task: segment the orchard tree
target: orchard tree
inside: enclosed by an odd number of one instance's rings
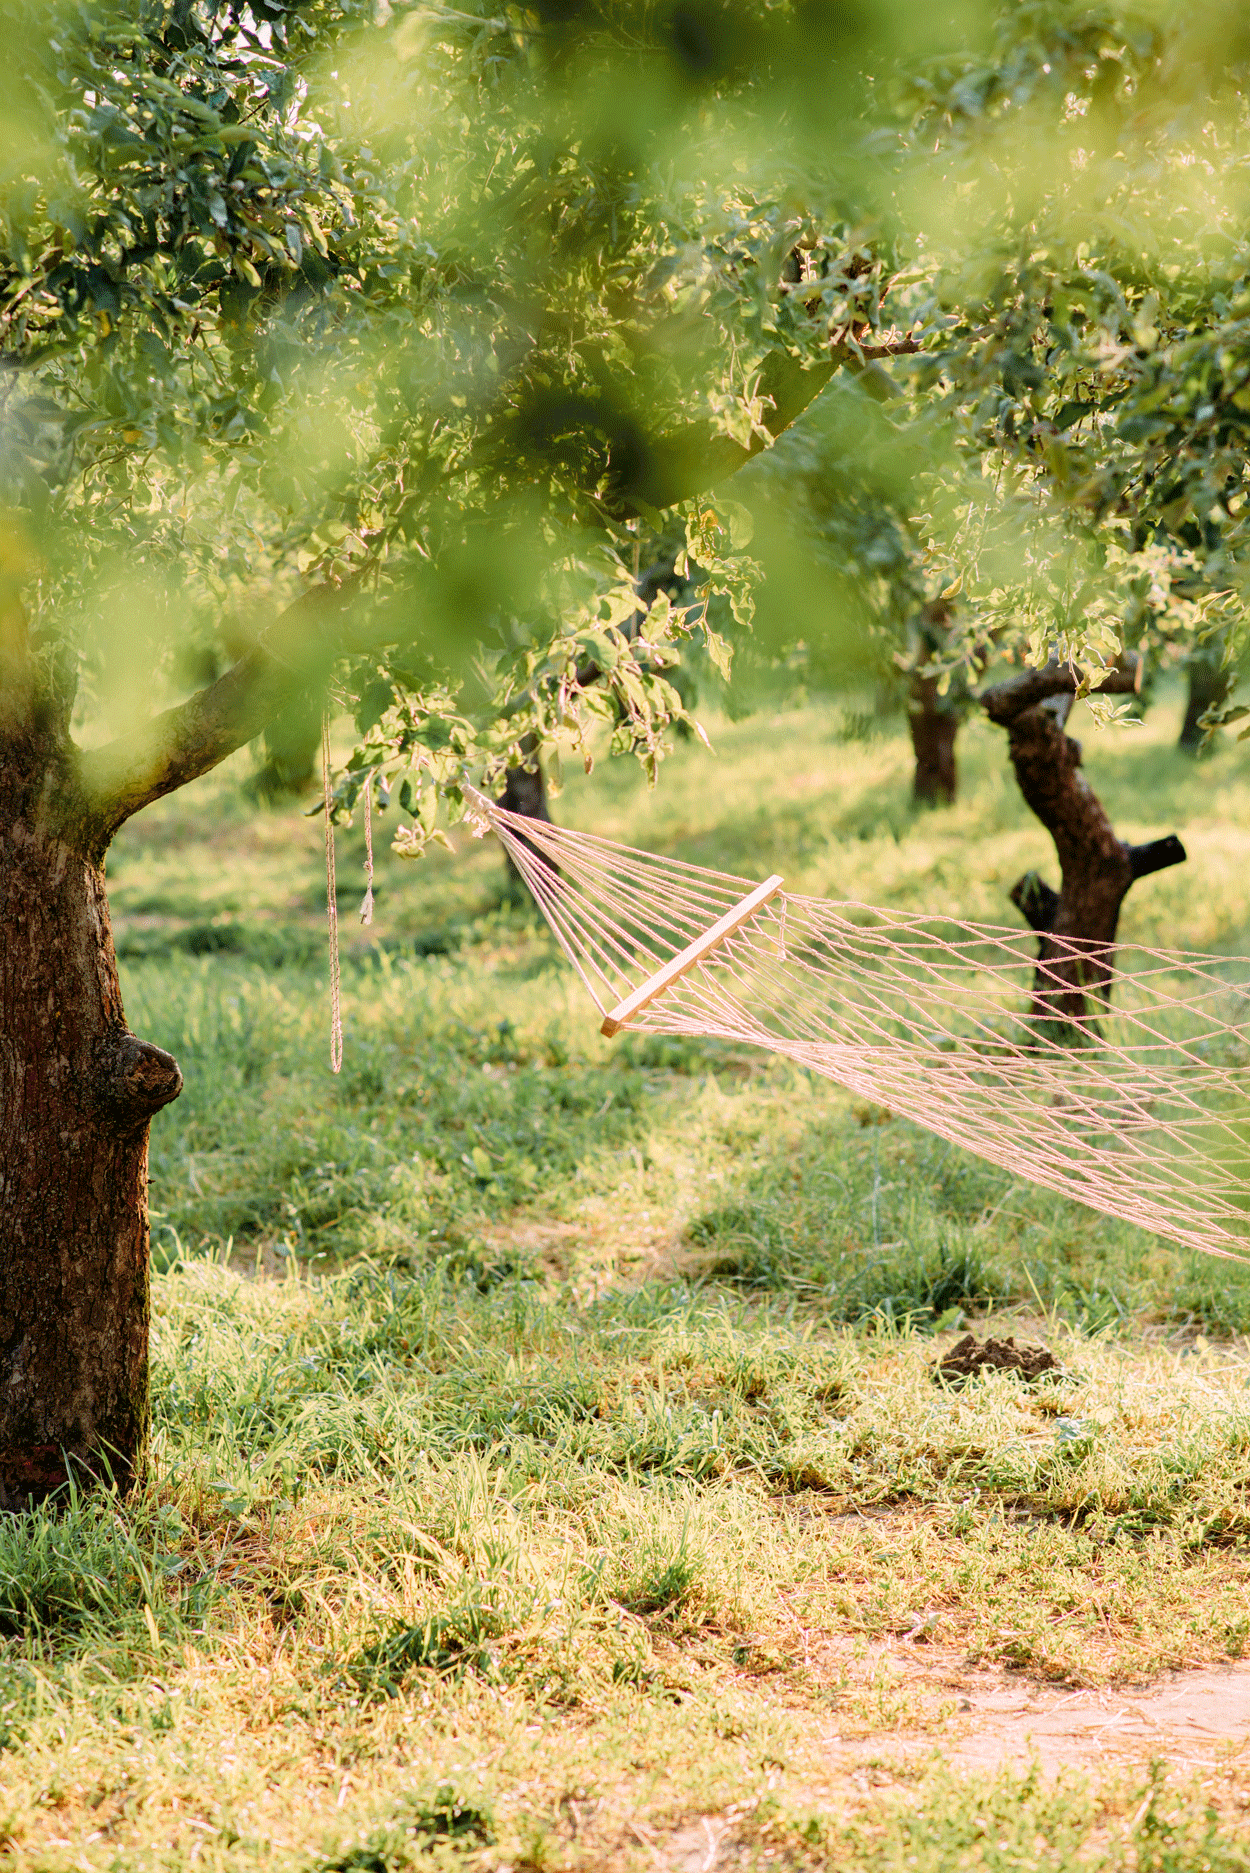
[[[1061,871],[1058,890],[1029,873],[1011,895],[1040,935],[1042,959],[1076,941],[1111,959],[1123,898],[1136,880],[1185,856],[1171,836],[1136,847],[1119,838],[1089,785],[1066,721],[1076,698],[1085,696],[1101,722],[1133,716],[1154,670],[1189,664],[1192,688],[1187,740],[1245,716],[1232,690],[1244,640],[1250,411],[1250,255],[1243,184],[1250,99],[1250,38],[1242,11],[1214,3],[1175,10],[1032,0],[1001,12],[996,43],[903,72],[894,92],[901,144],[929,154],[927,195],[915,192],[916,169],[900,163],[895,209],[915,350],[896,361],[875,409],[845,384],[822,401],[826,447],[812,451],[808,426],[749,477],[774,483],[794,464],[790,498],[810,534],[842,545],[842,566],[860,563],[859,602],[877,592],[873,629],[886,650],[957,714],[994,658],[1022,666],[979,694],[988,717],[1007,731],[1008,752],[1024,798],[1054,838]],[[942,629],[917,632],[927,613]]]
[[[801,553],[812,571],[807,601],[798,619],[786,607],[793,579],[766,577],[760,593],[759,642],[819,691],[838,690],[855,676],[904,709],[914,754],[912,797],[918,806],[950,805],[957,794],[956,740],[960,724],[974,706],[966,671],[971,658],[966,631],[955,624],[959,607],[947,553],[934,552],[921,507],[925,485],[940,474],[932,458],[939,441],[925,406],[906,396],[903,371],[891,378],[879,364],[872,373],[847,374],[822,398],[820,407],[743,477],[741,488],[760,531],[757,552],[768,576],[784,568],[787,553]]]
[[[69,1467],[127,1483],[141,1471],[147,1418],[147,1125],[181,1086],[176,1062],[126,1029],[108,920],[104,858],[119,826],[255,737],[349,708],[359,742],[334,791],[343,812],[383,773],[409,822],[399,843],[418,852],[467,780],[493,787],[559,749],[588,761],[597,724],[653,773],[685,705],[666,673],[691,635],[725,666],[713,598],[744,628],[753,602],[743,514],[718,484],[764,451],[836,374],[905,463],[898,501],[921,552],[924,603],[957,603],[928,662],[938,682],[977,670],[989,628],[1021,659],[1065,662],[1052,687],[1093,690],[1131,642],[1227,627],[1241,562],[1240,402],[1250,372],[1234,200],[1224,204],[1219,265],[1193,232],[1194,166],[1239,149],[1238,47],[1199,5],[1178,37],[1099,8],[1007,6],[996,45],[971,7],[873,7],[554,4],[492,10],[351,0],[0,0],[0,502],[0,1500],[14,1506],[57,1488]],[[673,579],[643,592],[636,555],[680,505],[685,538]],[[1094,150],[1128,139],[1119,222],[1082,178]],[[814,568],[801,553],[774,585],[800,633]],[[1145,204],[1155,233],[1144,263],[1125,253],[1122,225]],[[871,437],[845,432],[846,484]],[[1127,135],[1149,94],[1140,162]],[[1216,52],[1233,55],[1208,110]]]
[[[951,645],[948,668],[981,666],[977,630],[1031,668],[983,692],[989,718],[1007,728],[1010,757],[1025,798],[1054,837],[1062,871],[1058,892],[1029,875],[1012,892],[1050,959],[1055,937],[1091,945],[1105,975],[1125,894],[1137,879],[1185,857],[1175,837],[1133,846],[1118,837],[1081,771],[1081,748],[1065,732],[1072,700],[1086,694],[1104,721],[1126,712],[1155,667],[1185,661],[1208,676],[1202,714],[1191,706],[1188,737],[1246,713],[1230,696],[1244,630],[1247,571],[1247,438],[1250,434],[1250,256],[1242,175],[1250,100],[1250,35],[1243,11],[1212,3],[1179,13],[1133,6],[1061,7],[1039,4],[1020,9],[993,58],[940,63],[929,72],[913,134],[944,149],[954,197],[983,234],[973,262],[954,215],[945,259],[935,253],[933,293],[948,315],[916,371],[915,392],[948,414],[966,470],[945,492],[946,541],[969,599],[962,645]]]
[[[600,721],[653,771],[684,705],[664,673],[691,632],[724,656],[706,606],[642,600],[633,580],[635,531],[685,501],[685,571],[747,618],[751,596],[732,521],[703,493],[768,445],[844,362],[862,369],[866,341],[897,342],[888,292],[848,263],[879,182],[872,79],[916,33],[908,10],[557,4],[489,10],[351,0],[0,0],[0,347],[0,1504],[42,1499],[74,1470],[127,1485],[142,1471],[148,1398],[148,1123],[182,1085],[176,1061],[126,1028],[109,925],[104,860],[119,826],[269,728],[349,707],[360,743],[335,788],[342,811],[383,771],[410,820],[401,843],[418,851],[466,779],[491,785],[560,744],[590,761],[588,733]],[[829,266],[812,293],[787,290],[817,227]]]

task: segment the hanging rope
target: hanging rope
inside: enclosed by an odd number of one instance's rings
[[[765,886],[512,814],[476,793],[470,805],[499,835],[601,1013],[605,1029],[709,1037],[770,1049],[1034,1182],[1206,1253],[1250,1256],[1250,959],[1121,946],[1114,952],[1052,937],[1042,961],[1034,932],[784,894],[777,879]]]
[[[366,778],[364,793],[364,823],[366,852],[365,865],[367,888],[360,909],[360,923],[368,927],[372,923],[374,902],[373,895],[374,870],[371,817],[371,798],[373,777],[371,772]]]
[[[331,1009],[330,1063],[334,1073],[339,1074],[342,1062],[342,1029],[336,883],[335,840],[332,812],[331,767],[329,717],[326,711],[322,723],[322,767],[327,894],[327,915]]]

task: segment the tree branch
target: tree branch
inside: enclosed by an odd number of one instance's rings
[[[645,508],[661,510],[706,491],[739,470],[766,446],[764,438],[755,433],[745,447],[710,426],[692,425],[674,435],[660,438],[644,456],[633,481],[622,488],[615,509],[620,518],[634,518]],[[830,380],[843,360],[807,367],[780,349],[768,355],[759,374],[757,394],[773,405],[762,420],[769,435],[775,439],[801,415]]]
[[[1174,865],[1187,861],[1187,853],[1177,835],[1169,835],[1145,844],[1130,845],[1128,849],[1133,881]]]
[[[860,353],[866,359],[877,359],[888,357],[919,354],[923,347],[921,341],[909,334],[877,345],[860,345]]]
[[[393,610],[383,606],[360,633],[323,630],[327,619],[339,619],[356,592],[356,579],[336,587],[320,587],[302,597],[283,613],[265,639],[213,684],[129,734],[78,756],[79,795],[66,803],[65,836],[80,849],[100,858],[120,826],[143,807],[197,778],[259,734],[298,689],[325,683],[337,656],[377,647],[404,634]],[[765,444],[756,436],[746,448],[700,425],[659,441],[647,453],[641,474],[621,492],[616,509],[622,516],[672,505],[723,480],[748,462]],[[803,412],[838,367],[836,363],[807,368],[780,350],[764,361],[758,390],[773,406],[764,421],[770,435],[778,435]]]
[[[1002,726],[1008,726],[1027,710],[1053,697],[1075,695],[1078,687],[1077,677],[1068,665],[1051,664],[1041,669],[1029,669],[980,693],[976,700],[984,707],[991,720]],[[1138,686],[1136,670],[1115,669],[1108,672],[1104,680],[1090,689],[1092,694],[1125,694],[1135,692]]]
[[[98,857],[123,823],[143,807],[199,777],[256,736],[290,698],[295,689],[324,685],[335,658],[350,646],[320,628],[328,618],[338,618],[352,596],[352,586],[320,587],[302,596],[283,612],[262,644],[253,648],[211,685],[137,729],[97,749],[79,754],[79,823],[66,827],[68,837]]]

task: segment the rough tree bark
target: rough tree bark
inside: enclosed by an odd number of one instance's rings
[[[123,1012],[101,868],[50,826],[40,807],[54,763],[36,735],[0,748],[0,1256],[0,1509],[17,1509],[65,1484],[67,1466],[96,1476],[107,1468],[124,1489],[142,1464],[148,1422],[148,1266],[147,1157],[150,1118],[181,1091],[182,1077],[173,1057],[129,1033]]]
[[[124,1489],[142,1465],[148,1425],[148,1269],[147,1148],[150,1117],[181,1091],[181,1074],[172,1056],[129,1033],[122,1008],[101,864],[68,834],[63,807],[80,791],[62,719],[22,669],[21,622],[9,615],[0,667],[0,1202],[0,1509],[17,1510],[64,1485],[68,1468],[93,1477],[109,1471]]]
[[[173,1056],[130,1033],[124,1019],[102,863],[111,836],[133,811],[197,776],[254,735],[292,686],[292,642],[277,660],[259,649],[190,702],[96,752],[81,754],[69,736],[70,695],[59,688],[30,652],[24,615],[11,592],[0,594],[0,1510],[19,1510],[63,1487],[70,1472],[87,1481],[110,1476],[125,1491],[143,1472],[148,1422],[148,1141],[150,1118],[181,1092],[182,1076]],[[306,603],[283,627],[302,638],[309,620]]]
[[[1038,1024],[1057,1024],[1069,1038],[1077,1038],[1109,1003],[1119,914],[1125,895],[1138,878],[1186,859],[1184,848],[1174,836],[1135,847],[1119,839],[1081,769],[1081,746],[1064,732],[1076,685],[1067,667],[1053,666],[1009,680],[981,693],[980,699],[991,719],[1008,730],[1010,759],[1025,800],[1050,833],[1060,862],[1062,884],[1057,894],[1032,872],[1017,882],[1010,895],[1040,937],[1031,1015]],[[1133,691],[1134,673],[1115,671],[1100,688],[1102,694]]]

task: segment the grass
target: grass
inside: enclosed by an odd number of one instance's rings
[[[151,1484],[138,1500],[80,1499],[0,1526],[0,1835],[15,1869],[525,1869],[710,1865],[702,1817],[714,1818],[724,1866],[1220,1868],[1244,1864],[1245,1770],[1127,1769],[1089,1778],[951,1777],[938,1756],[875,1781],[831,1768],[832,1738],[949,1730],[959,1673],[1008,1672],[1063,1686],[1122,1684],[1249,1649],[1250,1284],[1235,1265],[1207,1263],[1036,1190],[768,1057],[686,1042],[603,1042],[542,927],[506,894],[498,850],[471,843],[410,869],[381,854],[378,923],[347,954],[344,1074],[329,1076],[315,822],[243,803],[238,763],[128,827],[109,862],[130,1022],[181,1059],[187,1091],[153,1128],[154,1442]],[[749,875],[778,868],[798,887],[1000,919],[1015,876],[1054,863],[1003,772],[1002,737],[976,724],[963,737],[963,796],[952,813],[913,812],[899,724],[848,741],[835,706],[717,728],[718,761],[682,748],[655,796],[617,767],[568,788],[562,819]],[[1130,897],[1125,934],[1191,948],[1250,945],[1250,787],[1231,749],[1198,766],[1171,752],[1175,698],[1135,734],[1089,738],[1089,773],[1126,837],[1181,831],[1192,858]],[[971,1319],[1049,1340],[1063,1370],[1030,1386],[1001,1372],[952,1389],[932,1376],[941,1335]],[[340,879],[359,856],[356,830],[344,837]]]

